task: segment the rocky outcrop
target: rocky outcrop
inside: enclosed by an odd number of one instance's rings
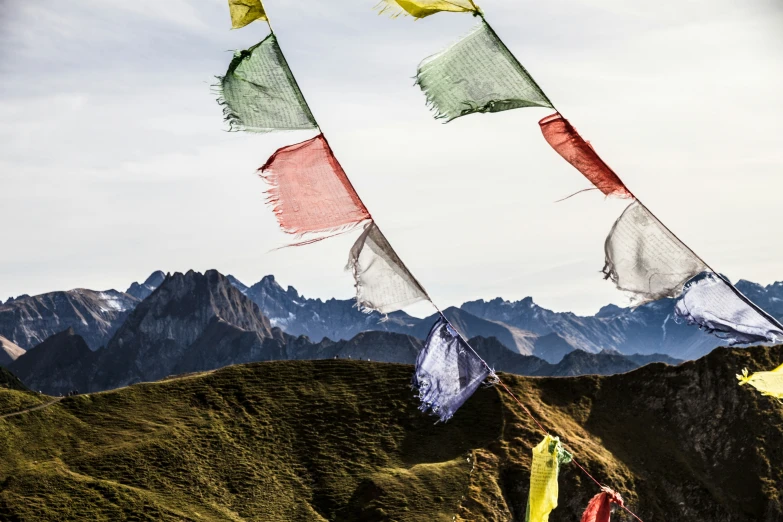
[[[89,387],[94,390],[110,389],[142,381],[157,380],[187,368],[219,367],[219,363],[185,363],[197,359],[190,351],[205,345],[208,341],[215,354],[228,349],[227,345],[237,342],[238,333],[247,332],[256,343],[272,337],[271,323],[259,310],[257,306],[243,295],[222,275],[213,269],[203,274],[191,271],[185,274],[177,273],[167,277],[157,290],[137,307],[104,349],[100,351],[98,364]],[[245,338],[241,345],[248,347],[254,344]]]
[[[142,301],[152,294],[152,292],[160,286],[167,276],[161,271],[155,271],[141,284],[137,282],[132,283],[126,291],[127,294],[131,295],[140,301]]]
[[[138,303],[138,299],[132,296],[115,290],[97,291],[81,289],[61,291],[34,296],[21,297],[0,306],[0,334],[23,349],[29,349],[55,334],[72,327],[84,340],[91,349],[95,350],[106,344],[111,337]]]
[[[0,367],[7,366],[19,357],[25,353],[24,349],[13,343],[4,337],[0,336]]]

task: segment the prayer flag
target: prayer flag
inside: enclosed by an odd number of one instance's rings
[[[237,29],[245,26],[256,20],[267,20],[266,14],[263,6],[261,0],[228,0],[229,7],[232,23],[232,28]]]
[[[429,410],[444,422],[450,419],[453,415],[468,399],[488,376],[494,375],[484,363],[471,349],[443,316],[440,316],[429,333],[424,346],[417,357],[413,385],[417,389],[422,403],[420,410],[425,412]]]
[[[602,492],[593,497],[581,518],[581,522],[610,522],[612,504],[616,504],[620,506],[624,504],[622,497],[609,488],[603,486]]]
[[[385,314],[401,309],[409,305],[429,298],[423,288],[408,270],[374,222],[370,222],[351,250],[347,269],[351,270],[355,280],[357,305],[364,311],[376,310]]]
[[[422,18],[442,11],[455,12],[479,12],[478,7],[470,0],[382,0],[376,8],[381,14],[386,13],[395,18],[406,13],[416,18]]]
[[[539,123],[544,137],[554,150],[579,171],[600,190],[607,196],[615,196],[623,198],[634,198],[620,179],[612,170],[597,154],[591,145],[582,138],[571,124],[558,112],[543,119]]]
[[[220,83],[219,89],[221,95],[218,101],[223,107],[224,117],[232,130],[243,130],[253,132],[266,132],[278,130],[293,130],[318,128],[315,120],[300,91],[277,42],[275,35],[271,33],[265,40],[247,50],[236,52],[225,76],[219,77]]]
[[[708,269],[679,239],[664,226],[639,201],[634,201],[626,209],[614,225],[605,243],[605,265],[603,271],[607,279],[611,279],[619,289],[633,294],[632,299],[636,305],[668,297],[677,297],[687,281]]]
[[[278,149],[260,169],[260,175],[272,187],[267,191],[268,201],[272,206],[281,227],[286,233],[300,235],[315,233],[337,234],[351,229],[363,221],[370,219],[370,215],[349,181],[322,134],[315,138]],[[298,244],[306,244],[326,238],[321,236]]]
[[[550,512],[557,507],[559,490],[558,479],[560,465],[571,462],[572,458],[571,454],[564,449],[558,438],[547,435],[532,451],[533,455],[530,473],[530,487],[526,518],[526,522],[548,522]]]
[[[487,24],[483,21],[463,39],[440,53],[424,60],[418,68],[417,83],[425,93],[428,104],[436,111],[436,117],[450,121],[458,117],[473,113],[497,112],[516,108],[537,106],[553,108],[551,103],[532,78]]]
[[[764,395],[773,397],[783,401],[783,364],[771,371],[757,372],[749,376],[747,368],[742,370],[742,375],[736,375],[739,381],[739,385],[750,384]]]
[[[687,283],[683,294],[675,303],[675,312],[678,317],[685,319],[688,324],[697,325],[707,331],[729,341],[730,345],[763,342],[783,343],[783,327],[773,318],[764,312],[743,295],[722,276],[711,272],[707,272]]]

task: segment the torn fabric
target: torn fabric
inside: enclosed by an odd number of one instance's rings
[[[681,241],[664,226],[639,201],[634,201],[626,209],[614,225],[605,243],[605,264],[603,271],[606,278],[613,281],[619,289],[631,293],[634,304],[639,305],[664,298],[679,296],[686,282],[708,269]]]
[[[236,52],[225,76],[219,78],[220,97],[218,101],[223,107],[224,117],[232,130],[241,130],[253,132],[267,132],[279,130],[317,129],[317,124],[298,87],[273,33],[260,43],[247,50]]]
[[[497,112],[516,108],[537,106],[552,108],[552,104],[531,77],[487,24],[483,21],[463,39],[440,53],[424,60],[418,68],[417,83],[426,95],[428,105],[434,109],[436,117],[450,121],[458,117],[473,113]]]
[[[783,364],[773,370],[769,371],[756,372],[749,376],[747,368],[742,370],[742,375],[736,375],[740,385],[749,384],[755,388],[764,395],[776,398],[783,401]]]
[[[550,512],[557,507],[559,490],[558,479],[560,465],[571,462],[572,458],[571,454],[563,448],[558,437],[546,436],[532,451],[533,455],[530,472],[530,486],[526,517],[526,522],[548,522]]]
[[[347,268],[352,272],[355,281],[357,306],[365,312],[375,310],[385,314],[399,310],[414,303],[429,299],[423,288],[408,270],[374,222],[370,222],[351,250]]]
[[[587,507],[581,519],[581,522],[610,522],[610,518],[612,507],[612,503],[622,507],[624,503],[622,497],[609,488],[603,486],[602,492],[593,497]]]
[[[728,340],[730,345],[763,342],[783,343],[783,327],[775,320],[747,299],[726,280],[714,273],[707,272],[688,282],[685,286],[683,295],[675,303],[675,314],[689,324],[696,325],[721,338]]]
[[[451,12],[479,12],[478,7],[470,0],[382,0],[375,8],[382,14],[387,14],[394,18],[405,14],[410,15],[416,18],[423,18],[442,11]]]
[[[232,23],[232,28],[236,29],[244,27],[252,22],[256,20],[267,20],[266,14],[263,6],[261,0],[228,0],[229,7]]]
[[[572,125],[562,115],[556,113],[543,119],[539,123],[543,135],[552,148],[587,178],[592,183],[607,196],[616,196],[622,198],[634,198],[631,193],[617,175],[597,154],[591,145],[583,139]]]
[[[430,331],[424,346],[417,357],[413,385],[419,392],[419,397],[422,402],[420,410],[425,412],[429,410],[444,422],[450,419],[491,373],[487,367],[464,341],[444,317],[440,316]]]
[[[349,181],[322,134],[309,140],[278,149],[260,169],[260,175],[272,187],[267,191],[268,203],[272,205],[279,223],[284,232],[301,236],[314,233],[335,234],[350,230],[363,221],[370,219],[370,215]],[[321,238],[310,239],[304,243],[316,241]]]

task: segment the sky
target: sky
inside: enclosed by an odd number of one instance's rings
[[[350,298],[354,283],[343,267],[358,232],[304,247],[274,250],[292,240],[280,231],[264,199],[265,186],[255,172],[277,148],[312,137],[306,132],[259,134],[227,132],[211,86],[226,69],[235,50],[249,47],[267,36],[267,25],[259,22],[231,32],[226,0],[58,0],[0,0],[0,298],[75,288],[123,290],[158,269],[167,272],[216,269],[250,284],[269,273],[309,297]],[[533,297],[538,304],[554,310],[591,314],[607,303],[627,304],[626,297],[601,277],[604,238],[628,202],[608,199],[594,191],[554,202],[590,185],[542,139],[537,122],[552,111],[532,108],[464,117],[445,125],[433,119],[413,78],[418,62],[465,35],[477,21],[467,14],[444,13],[417,21],[376,15],[373,0],[266,0],[265,5],[282,48],[310,106],[352,182],[397,252],[441,307],[476,299]],[[623,179],[630,189],[711,266],[731,277],[767,284],[783,279],[783,242],[776,239],[783,174],[783,102],[783,3],[777,0],[661,0],[655,3],[620,0],[485,0],[480,4],[492,26],[562,112]]]

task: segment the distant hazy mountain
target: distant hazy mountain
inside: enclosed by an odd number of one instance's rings
[[[316,342],[326,338],[334,341],[351,339],[361,332],[368,331],[392,331],[407,334],[411,328],[420,324],[421,320],[402,312],[391,313],[386,319],[379,313],[365,313],[356,308],[354,300],[343,300],[331,299],[324,301],[320,299],[309,299],[299,294],[291,285],[285,290],[278,284],[273,275],[268,275],[249,288],[235,278],[230,278],[233,284],[258,306],[273,324],[292,336],[305,335]]]
[[[378,313],[364,313],[357,309],[354,300],[321,299],[309,299],[300,295],[291,285],[285,291],[270,274],[250,288],[230,275],[232,284],[255,302],[272,323],[291,335],[305,335],[315,342],[327,338],[334,341],[353,339],[357,334],[368,331],[384,331],[400,333],[424,339],[435,321],[435,315],[422,319],[413,317],[403,312],[395,312],[385,317]],[[483,319],[455,306],[444,310],[444,314],[465,337],[496,337],[509,349],[522,355],[535,355],[553,363],[557,362],[567,353],[575,348],[556,334],[547,331],[543,336],[499,322]]]
[[[0,336],[0,366],[6,366],[15,360],[20,356],[25,353],[25,350],[10,341],[4,337]]]
[[[602,350],[616,350],[624,354],[664,354],[680,359],[695,359],[724,344],[720,339],[695,327],[677,322],[673,311],[674,299],[665,299],[644,305],[635,309],[625,308],[609,305],[603,308],[594,316],[578,316],[570,312],[556,313],[537,305],[528,297],[520,301],[511,302],[498,298],[488,301],[481,300],[464,303],[461,308],[474,315],[488,320],[500,322],[539,334],[556,333],[571,345],[584,351],[596,353]],[[765,288],[758,285],[752,286],[768,300],[777,299],[772,293],[779,293],[783,298],[783,287],[779,283]]]
[[[145,299],[165,280],[166,274],[161,271],[155,271],[141,284],[134,281],[126,291],[127,294],[131,295],[140,301]]]
[[[94,350],[105,344],[124,321],[130,312],[139,303],[139,299],[128,294],[114,290],[98,291],[83,289],[76,289],[68,291],[60,291],[34,296],[24,296],[10,300],[0,306],[0,334],[23,349],[28,349],[40,343],[52,335],[63,331],[70,327],[85,340],[90,349]]]

